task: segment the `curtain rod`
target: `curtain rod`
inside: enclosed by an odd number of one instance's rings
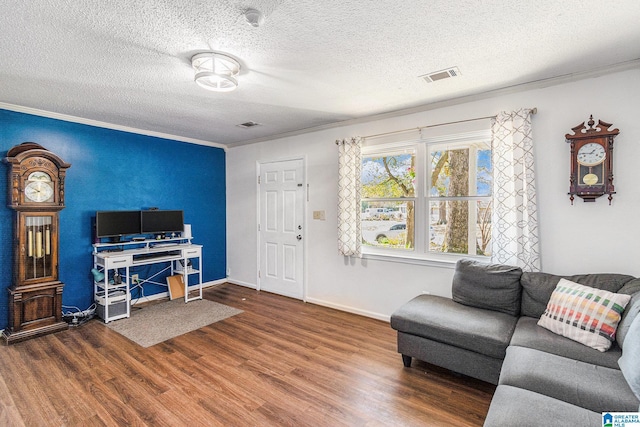
[[[493,119],[498,116],[494,115],[492,116],[488,116],[469,119],[462,120],[443,123],[412,128],[402,130],[383,133],[372,135],[365,136],[364,139],[390,135],[395,134],[413,131],[419,131],[423,129],[436,127],[454,124],[476,121],[480,120]],[[537,107],[531,108],[531,114],[537,114]]]

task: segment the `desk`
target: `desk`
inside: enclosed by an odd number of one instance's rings
[[[119,243],[98,243],[93,245],[93,267],[104,274],[104,279],[98,282],[94,282],[94,297],[98,314],[106,323],[130,316],[131,296],[131,287],[143,286],[145,282],[167,286],[167,284],[152,281],[155,275],[148,278],[138,278],[137,283],[132,283],[131,267],[162,263],[168,264],[166,269],[171,275],[182,274],[185,288],[184,303],[197,299],[202,299],[202,245],[191,244],[191,239],[174,238],[160,241],[155,240],[135,241]],[[197,275],[197,295],[189,297],[189,279],[190,275]],[[119,279],[114,281],[115,273],[119,273]],[[124,268],[124,276],[119,272]],[[114,251],[118,246],[123,249]]]

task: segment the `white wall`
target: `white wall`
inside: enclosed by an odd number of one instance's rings
[[[334,140],[358,135],[362,136],[427,125],[492,115],[504,110],[537,107],[539,113],[532,118],[536,158],[539,219],[543,271],[556,274],[615,272],[640,276],[640,106],[640,70],[632,69],[598,77],[491,97],[466,103],[398,117],[357,124],[229,149],[227,156],[227,227],[229,280],[235,283],[255,287],[257,282],[256,181],[256,162],[306,155],[308,181],[310,189],[305,237],[307,243],[306,300],[386,320],[400,304],[425,291],[440,295],[451,296],[452,267],[432,267],[372,260],[346,259],[338,254],[336,241],[337,229],[337,153]],[[610,207],[604,195],[594,203],[585,203],[578,197],[572,207],[567,194],[569,186],[569,146],[563,137],[575,126],[588,119],[590,114],[621,129],[614,146],[614,182],[617,193]],[[326,210],[326,221],[312,220],[313,210]]]

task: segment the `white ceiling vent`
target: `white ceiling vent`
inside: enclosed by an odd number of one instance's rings
[[[454,77],[461,75],[460,71],[459,71],[458,67],[452,67],[447,69],[434,72],[419,76],[419,77],[424,79],[428,83],[436,82],[437,81]]]
[[[255,126],[259,126],[262,124],[253,121],[249,121],[244,123],[238,124],[235,126],[242,128],[250,128]]]

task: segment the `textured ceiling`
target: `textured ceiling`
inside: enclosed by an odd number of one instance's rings
[[[421,0],[322,0],[154,0],[3,0],[0,4],[0,103],[30,108],[185,138],[233,145],[353,119],[410,108],[540,80],[598,69],[640,58],[640,2],[636,0],[597,1],[593,0],[509,0]],[[205,50],[223,51],[238,58],[242,65],[238,90],[228,93],[213,93],[195,85],[189,58]],[[462,76],[428,84],[417,76],[455,66],[460,69]],[[242,13],[249,7],[261,9],[266,19],[258,29],[247,24]],[[256,121],[263,125],[245,129],[235,126],[246,121]]]

